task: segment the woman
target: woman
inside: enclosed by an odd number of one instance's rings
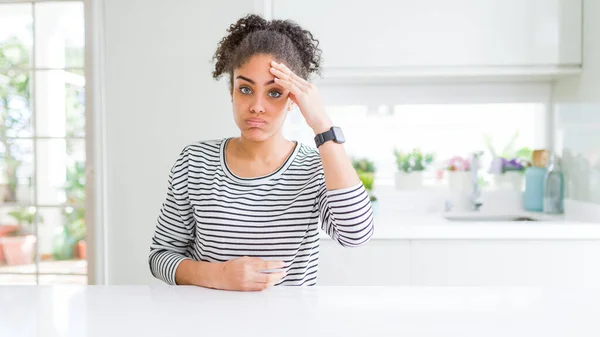
[[[341,129],[332,126],[313,84],[307,81],[309,74],[319,70],[320,51],[312,34],[291,21],[267,20],[250,14],[228,28],[229,35],[222,39],[215,54],[214,79],[228,73],[235,121],[240,130],[240,137],[197,142],[184,148],[171,170],[167,196],[158,218],[149,256],[150,269],[154,276],[169,284],[192,285],[227,290],[258,291],[273,285],[316,285],[319,251],[319,227],[342,246],[349,247],[360,246],[370,239],[374,230],[371,202],[344,149]],[[315,134],[316,148],[283,138],[282,126],[288,112],[296,104]]]

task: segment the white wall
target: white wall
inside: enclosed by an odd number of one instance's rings
[[[105,103],[106,125],[97,127],[106,129],[106,202],[106,228],[105,239],[108,284],[143,284],[156,282],[150,274],[147,263],[150,242],[160,206],[166,194],[168,173],[177,156],[184,146],[193,141],[237,134],[231,115],[231,107],[226,81],[215,82],[211,77],[212,65],[211,58],[227,27],[238,18],[253,10],[254,2],[241,0],[213,1],[180,0],[176,1],[152,0],[105,0],[105,21]]]

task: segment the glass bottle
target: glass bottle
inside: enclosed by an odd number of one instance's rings
[[[564,212],[564,207],[563,203],[564,197],[564,176],[561,167],[559,158],[554,154],[552,154],[549,159],[546,173],[544,179],[544,207],[543,212],[551,214],[560,214]]]

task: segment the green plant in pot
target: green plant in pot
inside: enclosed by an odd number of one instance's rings
[[[409,152],[404,152],[394,148],[394,153],[396,160],[397,167],[399,171],[407,173],[424,171],[435,159],[435,155],[432,153],[423,153],[420,149],[416,148]]]
[[[422,186],[422,172],[434,161],[435,157],[434,153],[424,153],[418,148],[414,148],[412,151],[406,152],[396,149],[394,149],[394,154],[398,171],[396,175],[395,183],[398,189],[407,188],[418,188]]]
[[[352,159],[352,163],[355,170],[359,178],[363,184],[370,196],[370,200],[373,202],[378,199],[373,195],[373,187],[375,175],[375,171],[376,171],[374,162],[364,158],[359,159]]]
[[[528,147],[523,147],[515,149],[515,143],[519,135],[519,131],[516,131],[500,153],[495,148],[492,143],[493,143],[492,137],[486,134],[484,138],[487,147],[492,156],[492,162],[490,166],[489,172],[493,174],[503,174],[507,172],[524,172],[526,168],[532,165],[532,150]]]
[[[492,173],[496,188],[509,188],[517,191],[521,191],[523,183],[525,170],[533,164],[532,151],[529,147],[516,148],[515,144],[520,132],[516,131],[508,142],[499,153],[493,145],[492,137],[488,135],[485,136],[485,142],[492,157],[488,172]]]
[[[33,207],[28,208],[24,207],[8,213],[11,217],[17,221],[17,229],[7,236],[0,238],[2,242],[2,247],[7,264],[11,265],[32,264],[35,251],[36,238],[33,234],[34,230],[33,225],[35,223],[36,211]],[[42,223],[44,219],[40,216],[38,216],[38,223]]]

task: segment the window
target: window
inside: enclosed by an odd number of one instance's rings
[[[0,284],[24,284],[87,283],[87,269],[85,237],[86,227],[84,216],[85,188],[85,139],[84,10],[82,1],[33,2],[21,3],[0,3]]]
[[[347,140],[346,149],[349,155],[355,159],[366,158],[376,164],[375,185],[379,188],[394,187],[395,175],[399,171],[394,150],[409,152],[418,147],[422,153],[432,153],[435,159],[424,173],[423,186],[447,185],[444,170],[449,159],[456,156],[467,158],[475,151],[483,151],[480,173],[486,188],[495,188],[494,181],[488,171],[492,160],[492,152],[508,155],[516,153],[519,149],[528,150],[544,147],[547,140],[547,105],[550,95],[547,83],[532,84],[498,84],[476,86],[452,85],[441,86],[427,85],[373,87],[341,86],[333,90],[325,86],[321,92],[329,115],[335,124],[343,128]],[[314,145],[312,130],[307,125],[298,109],[291,111],[283,130],[287,137]]]

